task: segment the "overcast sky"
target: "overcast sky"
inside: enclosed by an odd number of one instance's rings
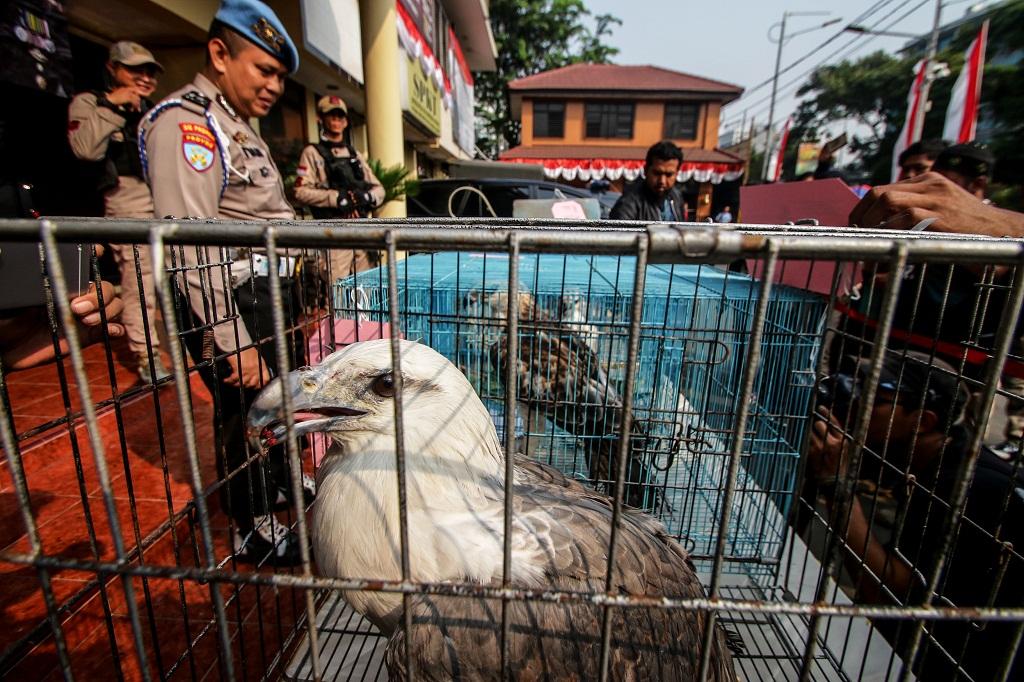
[[[728,82],[750,89],[773,76],[777,45],[767,38],[769,27],[781,20],[784,11],[828,11],[828,16],[795,16],[787,20],[787,34],[815,27],[832,18],[841,17],[842,22],[792,38],[783,47],[782,67],[801,57],[876,6],[880,8],[868,17],[857,22],[876,29],[920,34],[931,30],[936,0],[705,0],[698,2],[691,0],[584,0],[594,14],[611,13],[622,20],[622,25],[615,27],[610,43],[621,50],[615,61],[624,64],[651,64]],[[795,91],[805,79],[804,72],[839,50],[829,63],[878,50],[895,51],[907,41],[901,38],[856,36],[846,33],[781,77],[774,121],[782,120],[796,108]],[[767,121],[771,84],[726,107],[724,121],[740,121],[745,108],[748,118],[753,113],[760,125]],[[961,16],[970,4],[962,0],[945,0],[942,18],[944,23]]]

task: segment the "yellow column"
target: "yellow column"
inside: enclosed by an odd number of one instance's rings
[[[320,138],[319,131],[319,121],[316,106],[316,96],[312,89],[307,87],[305,90],[305,119],[307,135],[306,143],[318,143]]]
[[[394,0],[360,0],[361,32],[364,62],[368,151],[369,156],[380,160],[384,167],[404,164],[404,142],[400,92],[398,87],[400,50],[397,34],[397,18]],[[406,217],[406,207],[404,201],[391,201],[376,213],[380,217]]]

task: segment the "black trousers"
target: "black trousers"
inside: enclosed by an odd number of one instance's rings
[[[222,510],[232,518],[243,532],[253,528],[253,517],[271,513],[280,489],[289,498],[291,490],[285,445],[274,446],[265,457],[246,463],[255,453],[249,451],[246,444],[245,421],[249,406],[261,390],[230,386],[222,382],[230,373],[228,362],[222,358],[211,366],[203,355],[204,337],[211,334],[202,330],[202,322],[192,310],[187,298],[178,292],[176,306],[181,338],[194,362],[200,366],[199,373],[214,400],[214,435],[218,481],[231,476],[230,482],[220,488],[219,495]],[[270,278],[256,277],[233,291],[238,313],[273,377],[277,375],[277,355],[274,341]],[[281,280],[285,314],[286,334],[292,369],[305,364],[305,344],[303,332],[295,327],[301,308],[295,280]]]

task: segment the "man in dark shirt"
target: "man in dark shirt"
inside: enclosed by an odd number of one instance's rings
[[[939,173],[963,188],[979,199],[984,201],[995,159],[988,147],[972,142],[949,146],[943,150],[937,157],[932,167],[933,171]]]
[[[1024,564],[1019,548],[1024,546],[1024,482],[1019,460],[1008,463],[984,447],[977,455],[975,472],[967,491],[966,506],[950,553],[942,555],[956,485],[972,455],[964,417],[968,391],[951,365],[923,353],[891,351],[886,354],[866,436],[864,458],[880,461],[883,469],[904,480],[896,488],[896,524],[888,529],[880,518],[871,519],[856,495],[845,523],[834,521],[845,544],[844,560],[857,586],[859,600],[884,604],[920,604],[926,601],[926,583],[938,560],[946,559],[932,605],[959,607],[1021,607]],[[917,622],[876,622],[920,679],[996,679],[1006,661],[1013,666],[1009,680],[1024,672],[1020,654],[1011,651],[1017,624],[966,620],[940,620],[927,623],[918,655],[910,662],[908,645]],[[816,411],[808,453],[807,472],[827,492],[846,476],[859,477],[860,472],[849,471],[846,453],[868,362],[865,358],[844,358],[838,372],[822,381],[827,390]],[[826,492],[826,505],[833,508],[833,496]],[[968,677],[955,678],[958,666]]]
[[[681,194],[675,184],[683,159],[682,150],[671,141],[664,140],[650,147],[647,153],[644,170],[644,176],[625,188],[624,192],[610,212],[610,218],[617,220],[634,220],[651,222],[664,221],[673,222],[684,221],[686,217],[686,206]]]
[[[936,139],[924,139],[910,145],[901,153],[898,159],[898,164],[900,168],[899,180],[914,178],[930,171],[940,153],[950,145],[947,141]]]

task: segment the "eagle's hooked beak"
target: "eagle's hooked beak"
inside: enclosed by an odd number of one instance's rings
[[[366,411],[343,405],[322,397],[323,374],[316,368],[305,367],[292,372],[281,378],[276,378],[269,383],[251,404],[247,417],[247,437],[254,452],[265,453],[272,446],[285,442],[287,434],[287,426],[282,389],[288,392],[292,400],[294,431],[296,437],[310,433],[330,431],[341,422],[362,416]]]

